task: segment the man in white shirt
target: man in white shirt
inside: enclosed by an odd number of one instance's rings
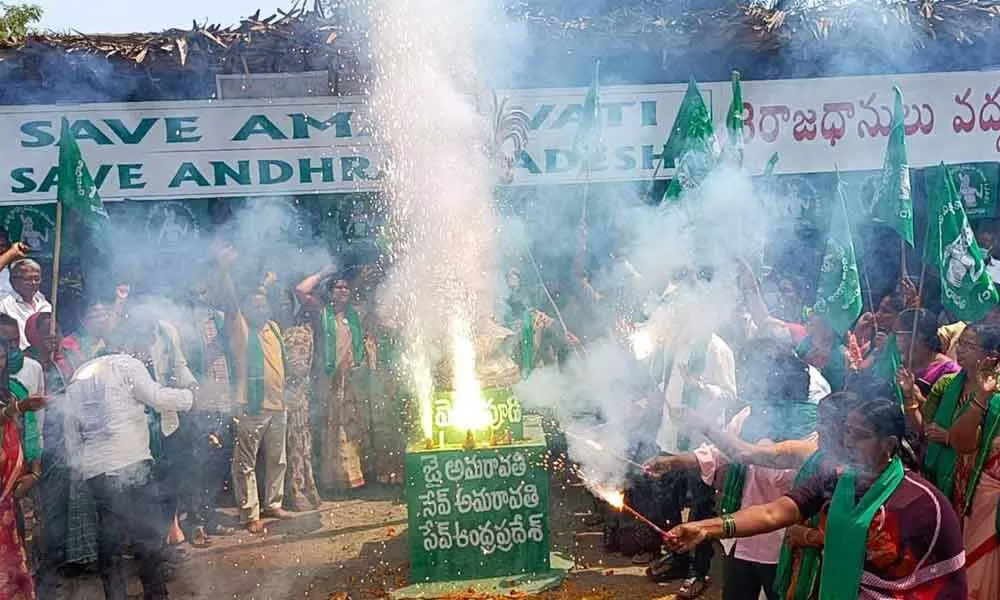
[[[686,426],[675,418],[679,412],[696,410],[705,418],[720,424],[724,421],[726,409],[736,398],[736,370],[734,353],[720,337],[697,323],[673,323],[657,362],[657,377],[664,394],[664,406],[656,442],[663,452],[670,455],[685,453],[699,445],[703,438],[692,439]],[[682,511],[687,505],[691,519],[711,518],[715,513],[715,491],[699,479],[686,473],[678,473],[665,479],[662,493],[669,505],[663,513],[671,523],[681,523]],[[708,587],[713,547],[704,543],[688,555],[670,556],[652,566],[651,575],[657,582],[679,577],[684,579],[680,597],[697,597]]]
[[[10,268],[10,280],[14,293],[0,298],[0,313],[10,315],[18,322],[21,339],[20,349],[27,349],[28,343],[25,334],[25,325],[29,317],[40,312],[52,312],[52,307],[40,290],[42,282],[42,271],[40,266],[36,261],[29,259],[22,259],[12,264]]]
[[[157,384],[150,374],[148,350],[152,342],[148,330],[127,324],[120,327],[117,333],[117,353],[99,357],[81,365],[67,389],[64,404],[68,455],[73,459],[72,465],[94,494],[99,517],[98,564],[107,599],[126,599],[127,582],[123,565],[122,549],[130,540],[137,561],[145,598],[157,600],[168,598],[164,570],[164,538],[167,527],[163,495],[153,479],[146,406],[160,412],[190,410],[193,400],[193,391],[170,388]]]

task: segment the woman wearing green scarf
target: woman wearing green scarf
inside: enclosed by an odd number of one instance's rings
[[[727,438],[736,438],[750,446],[783,444],[793,441],[812,443],[810,451],[814,451],[817,425],[817,406],[809,401],[810,370],[787,343],[759,341],[754,348],[745,348],[740,357],[737,379],[740,400],[751,404],[730,421],[725,430]],[[645,464],[653,475],[681,470],[696,472],[704,482],[721,491],[720,513],[727,514],[738,511],[741,507],[773,501],[791,489],[799,463],[777,467],[758,465],[743,461],[740,453],[727,454],[721,446],[705,444],[690,453],[656,458]],[[727,599],[757,599],[762,590],[771,600],[776,600],[773,585],[783,538],[777,529],[746,540],[723,543],[726,553],[723,597]],[[700,423],[700,429],[705,430],[717,427],[717,423]],[[688,411],[684,416],[686,424],[696,421]],[[706,414],[703,406],[699,413]]]
[[[972,598],[1000,598],[1000,552],[997,541],[1000,530],[998,507],[1000,500],[1000,397],[997,383],[1000,358],[1000,325],[978,324],[967,327],[960,336],[957,346],[957,359],[964,370],[957,374],[942,377],[924,400],[918,389],[906,387],[907,381],[901,381],[910,398],[906,407],[912,423],[918,427],[922,424],[928,443],[924,463],[924,473],[951,499],[956,511],[964,520],[964,532],[970,593]]]
[[[842,446],[845,451],[838,468],[820,468],[818,472],[783,497],[766,504],[747,507],[722,518],[684,524],[671,530],[664,539],[667,547],[678,553],[710,539],[743,538],[773,531],[819,516],[821,530],[835,532],[825,536],[817,597],[821,600],[850,600],[855,598],[966,599],[965,556],[959,524],[945,497],[923,478],[904,467],[901,457],[906,425],[897,400],[881,397],[865,403],[849,413],[843,428]]]
[[[743,464],[750,464],[775,469],[797,469],[794,486],[802,485],[824,465],[842,455],[842,425],[850,411],[860,404],[855,394],[834,393],[820,400],[817,413],[817,438],[790,440],[774,444],[751,444],[733,435],[702,424],[703,433],[730,458]],[[815,517],[787,528],[775,577],[774,590],[782,600],[809,600],[818,589],[820,561],[824,535],[818,528],[819,518]]]
[[[318,430],[319,462],[319,484],[322,491],[342,491],[360,487],[366,484],[362,462],[370,427],[370,414],[355,386],[354,377],[356,368],[363,363],[365,350],[361,315],[351,303],[352,292],[348,273],[340,272],[334,267],[329,267],[301,281],[295,290],[305,310],[317,316],[314,370],[316,374],[316,418],[312,421]],[[313,292],[324,281],[329,287],[328,301],[324,301]]]

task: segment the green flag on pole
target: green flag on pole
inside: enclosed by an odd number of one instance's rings
[[[93,179],[83,158],[76,140],[72,133],[67,119],[63,117],[59,143],[57,199],[68,215],[76,214],[84,224],[96,224],[107,220],[108,216]]]
[[[884,348],[880,351],[872,367],[874,375],[891,385],[896,398],[901,404],[903,401],[903,393],[897,381],[897,374],[902,364],[902,359],[899,351],[895,333],[889,335],[888,339]]]
[[[862,300],[860,279],[844,196],[843,184],[838,170],[836,183],[838,200],[833,210],[833,216],[821,269],[814,312],[823,317],[835,333],[840,336],[845,335],[860,315],[862,310]]]
[[[584,100],[581,117],[573,145],[573,152],[579,159],[581,171],[589,171],[593,164],[601,160],[602,147],[600,83],[600,61],[595,61],[593,78]]]
[[[957,320],[972,322],[979,320],[998,304],[998,293],[985,266],[984,253],[977,243],[964,209],[963,203],[943,162],[938,170],[939,185],[931,191],[928,230],[924,258],[938,269],[943,305]]]
[[[744,150],[744,135],[743,131],[746,114],[744,110],[741,83],[741,74],[737,71],[733,71],[731,76],[732,96],[731,104],[727,113],[726,124],[728,136],[728,143],[725,151],[726,161],[742,167]]]
[[[685,192],[698,186],[715,166],[720,153],[711,116],[695,81],[691,79],[667,141],[663,149],[662,161],[665,166],[676,168],[675,173],[668,186],[664,195],[665,199],[676,200]]]
[[[890,132],[882,172],[875,203],[873,217],[878,221],[884,223],[896,231],[907,244],[913,246],[913,206],[911,193],[910,176],[905,142],[904,109],[902,94],[898,87],[894,87],[895,100]]]

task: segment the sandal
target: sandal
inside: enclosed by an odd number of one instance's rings
[[[711,580],[707,575],[702,577],[693,577],[685,580],[678,591],[677,598],[684,600],[692,600],[697,598],[704,594],[710,586]]]
[[[664,583],[687,578],[690,572],[688,564],[678,564],[675,555],[667,553],[656,561],[653,565],[646,569],[646,574],[649,579],[658,583]]]

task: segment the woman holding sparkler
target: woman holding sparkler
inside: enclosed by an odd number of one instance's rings
[[[790,345],[775,341],[762,341],[741,354],[738,383],[741,398],[751,405],[734,417],[726,427],[727,433],[749,444],[772,445],[798,439],[811,445],[803,454],[811,454],[816,448],[816,405],[809,400],[809,371],[807,365],[797,357]],[[735,461],[716,445],[706,444],[687,454],[658,457],[647,462],[647,468],[654,476],[674,471],[691,471],[699,474],[703,482],[723,491],[721,506],[722,513],[733,513],[741,507],[770,502],[791,490],[801,459],[786,465],[764,466]],[[783,540],[782,531],[773,531],[736,543],[724,543],[727,555],[723,597],[728,600],[743,598],[755,600],[762,591],[774,600],[773,583]],[[715,424],[707,424],[703,429],[714,428]]]
[[[902,441],[907,427],[897,401],[881,398],[866,402],[849,413],[843,430],[842,445],[845,450],[842,466],[822,468],[809,479],[785,495],[769,503],[751,506],[717,519],[687,523],[671,530],[664,538],[668,548],[680,552],[712,539],[744,538],[774,532],[819,514],[821,530],[838,532],[824,539],[823,561],[819,577],[818,599],[827,600],[877,597],[946,600],[965,600],[967,591],[962,538],[958,520],[944,496],[925,480],[904,466]]]

